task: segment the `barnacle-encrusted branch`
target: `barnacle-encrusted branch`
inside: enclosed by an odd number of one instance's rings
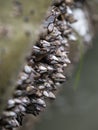
[[[32,48],[32,50],[31,54],[27,59],[27,63],[24,67],[22,71],[19,75],[19,78],[17,82],[15,91],[12,98],[8,100],[6,109],[5,109],[0,118],[0,125],[2,130],[7,129],[11,130],[16,127],[18,127],[22,124],[22,120],[26,113],[27,114],[32,114],[36,117],[46,106],[45,100],[48,99],[55,99],[55,91],[61,83],[63,83],[66,79],[66,73],[64,76],[64,69],[65,71],[67,65],[71,62],[68,57],[70,42],[74,42],[76,40],[72,27],[69,25],[74,22],[76,22],[75,21],[72,14],[71,7],[74,1],[70,0],[54,0],[49,10],[48,15],[45,20],[43,24],[43,25],[39,38],[36,43]]]

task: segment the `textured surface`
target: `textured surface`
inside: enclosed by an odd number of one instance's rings
[[[65,81],[66,77],[66,75],[64,75],[64,69],[65,71],[67,65],[71,63],[68,57],[70,43],[76,41],[76,38],[72,28],[71,28],[70,24],[74,22],[75,22],[72,12],[70,8],[72,4],[72,2],[67,0],[65,1],[61,0],[61,1],[56,0],[58,1],[53,1],[53,3],[48,12],[48,14],[43,24],[38,41],[36,42],[35,46],[32,47],[32,51],[31,55],[27,58],[27,63],[24,67],[22,72],[19,74],[19,78],[16,85],[16,89],[13,95],[13,98],[8,100],[7,106],[1,117],[0,123],[2,127],[3,128],[8,129],[12,129],[21,125],[22,125],[22,120],[26,113],[27,114],[32,114],[35,116],[37,116],[41,110],[42,112],[43,110],[46,106],[45,100],[46,98],[51,99],[55,99],[54,91],[56,90],[61,83]]]

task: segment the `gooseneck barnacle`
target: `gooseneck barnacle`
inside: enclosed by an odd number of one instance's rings
[[[73,6],[73,1],[71,0],[54,0],[49,10],[48,15],[45,19],[43,25],[41,32],[38,39],[35,44],[32,48],[32,51],[30,55],[27,59],[27,62],[22,71],[20,72],[19,77],[17,81],[16,88],[14,92],[13,97],[9,99],[7,103],[6,108],[3,112],[0,118],[0,125],[2,130],[5,129],[13,130],[13,128],[21,126],[23,117],[27,114],[32,114],[36,117],[46,106],[45,100],[48,99],[55,99],[55,92],[59,85],[65,81],[66,79],[66,75],[64,72],[68,64],[72,63],[71,62],[68,57],[69,52],[70,42],[72,42],[76,41],[76,36],[75,38],[74,32],[71,26],[70,27],[71,23],[75,22],[71,8],[72,4]]]

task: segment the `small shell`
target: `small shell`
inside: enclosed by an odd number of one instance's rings
[[[29,77],[28,76],[26,73],[22,72],[20,74],[20,79],[24,81],[25,80]]]
[[[52,22],[50,25],[49,23],[48,30],[50,32],[52,32],[54,27],[54,24]]]
[[[32,69],[30,66],[26,65],[25,64],[24,71],[27,73],[31,73]]]
[[[37,104],[44,106],[42,107],[46,107],[46,105],[45,101],[39,98],[40,99],[37,99],[36,103],[39,103]]]
[[[33,50],[40,50],[40,48],[34,45],[33,48]]]
[[[39,68],[40,71],[46,72],[47,70],[48,69],[44,66],[40,65]]]
[[[28,86],[27,85],[26,91],[29,92],[33,90],[34,88],[34,86],[30,86],[32,85]]]
[[[55,19],[55,17],[56,16],[52,15],[48,17],[47,20],[48,25],[51,23],[53,23]]]
[[[62,42],[62,44],[66,45],[67,41],[68,43],[67,39],[63,39],[61,42]]]
[[[56,46],[61,45],[61,42],[58,40],[57,40],[54,42],[51,43]]]
[[[69,36],[69,40],[74,41],[78,40],[77,39],[75,35],[74,34],[70,34]]]
[[[65,63],[64,62],[63,67],[67,67],[67,64]]]
[[[40,48],[36,46],[33,46],[32,51],[33,54],[39,54],[40,52]]]
[[[56,36],[61,35],[61,32],[55,27],[54,27],[52,32],[51,35],[51,36],[55,37]]]
[[[46,82],[45,81],[44,86],[47,88],[51,88],[51,84]]]
[[[7,117],[5,116],[10,117],[17,117],[16,113],[12,111],[4,111],[3,114],[3,116]]]
[[[42,96],[42,93],[39,89],[36,93],[37,96],[40,97]]]
[[[42,47],[50,47],[50,43],[45,40],[41,40],[40,43]]]
[[[49,98],[54,99],[56,98],[54,94],[51,92],[49,92]]]
[[[23,97],[22,99],[21,97],[22,104],[25,105],[29,104],[30,102],[29,98],[27,97]]]
[[[62,73],[58,73],[57,72],[56,77],[65,79],[65,77]]]
[[[17,90],[14,92],[14,96],[17,97],[22,96],[25,92],[22,90]]]
[[[15,102],[15,104],[21,104],[22,102],[20,99],[16,98],[12,100],[16,101]]]
[[[18,79],[16,83],[18,85],[22,85],[23,81],[20,79]]]
[[[18,113],[20,112],[23,113],[27,110],[26,109],[23,105],[17,105],[14,109],[15,112]]]
[[[16,102],[12,99],[9,99],[7,105],[8,103],[7,108],[11,108],[14,107],[15,103]]]
[[[43,95],[46,97],[49,97],[49,95],[47,91],[43,91]]]
[[[70,15],[74,14],[73,13],[70,7],[67,6],[66,10],[67,8],[67,13]]]
[[[61,68],[57,68],[57,70],[59,73],[63,73],[63,69]]]
[[[36,106],[36,110],[38,111],[42,111],[41,107],[40,106]]]
[[[45,87],[44,85],[41,85],[37,88],[42,89],[46,88]]]
[[[8,128],[15,127],[19,127],[19,123],[15,118],[13,119],[8,120],[8,124],[10,124],[6,127]]]
[[[67,57],[67,56],[66,52],[62,52],[62,56]]]
[[[61,85],[60,82],[56,82],[55,84],[56,86],[60,86]]]
[[[52,78],[56,81],[65,81],[65,77],[66,78],[62,73],[58,73],[54,74]]]
[[[67,57],[65,60],[66,63],[71,63],[71,62]]]
[[[54,70],[53,67],[49,66],[47,66],[48,71],[53,71]]]
[[[58,58],[54,55],[50,55],[50,59],[53,60],[58,61]]]

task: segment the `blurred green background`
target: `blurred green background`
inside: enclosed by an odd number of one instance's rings
[[[32,1],[34,0],[0,0],[0,101],[1,105],[0,110],[2,110],[3,105],[6,100],[12,92],[14,88],[15,80],[21,67],[22,65],[23,67],[25,57],[29,54],[30,54],[31,46],[34,42],[37,37],[38,31],[39,26],[45,16],[44,16],[48,7],[50,3],[50,1],[40,0]]]
[[[69,130],[98,130],[98,122],[97,124],[98,118],[98,68],[98,43],[97,45],[98,39],[98,30],[95,34],[95,37],[93,41],[93,45],[91,49],[89,49],[89,50],[77,66],[76,66],[72,76],[69,81],[62,86],[62,90],[58,95],[56,100],[47,109],[41,116],[41,120],[37,123],[36,122],[32,130],[46,130],[44,129],[51,130],[64,130],[62,129]],[[22,67],[25,61],[25,58],[30,52],[31,45],[33,44],[37,37],[38,31],[39,26],[50,3],[50,0],[21,0],[17,2],[17,0],[0,0],[0,109],[1,111],[4,105],[3,104],[8,97],[9,97],[12,92],[14,88],[15,80],[19,71]],[[90,8],[95,11],[92,12],[96,13],[95,15],[91,14],[95,17],[98,12],[98,1],[94,0],[92,3],[92,0],[90,2],[91,7]]]

